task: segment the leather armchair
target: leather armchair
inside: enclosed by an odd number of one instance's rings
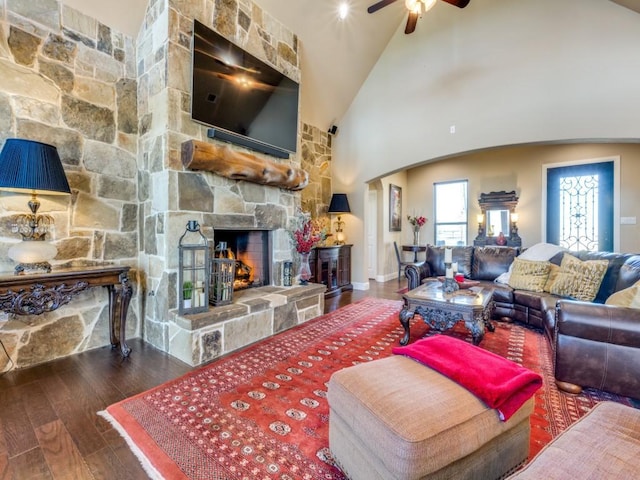
[[[408,289],[411,290],[418,287],[421,283],[423,279],[433,276],[431,272],[431,268],[427,262],[425,262],[419,265],[407,265],[405,268],[405,275],[408,280]]]
[[[640,399],[640,310],[572,300],[559,300],[556,305],[556,316],[554,354],[555,378],[559,388],[572,393],[579,393],[582,387],[590,387]]]

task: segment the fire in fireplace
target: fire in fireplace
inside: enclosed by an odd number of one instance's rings
[[[270,277],[272,258],[272,245],[270,231],[266,230],[218,230],[214,234],[216,250],[226,243],[226,257],[236,259],[235,270],[234,290],[239,290],[267,285],[270,285]]]

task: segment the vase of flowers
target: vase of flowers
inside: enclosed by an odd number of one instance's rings
[[[299,263],[300,261],[299,272],[300,284],[306,285],[311,277],[311,271],[309,263],[309,255],[312,248],[324,240],[326,234],[322,226],[322,222],[312,219],[310,213],[300,211],[296,217],[295,222],[295,229],[290,234],[293,243],[299,256]]]
[[[413,245],[419,245],[420,241],[419,236],[420,238],[420,232],[421,228],[425,225],[427,221],[426,217],[422,216],[412,216],[408,215],[407,218],[409,222],[413,227]]]
[[[299,279],[301,285],[307,285],[311,277],[311,271],[309,261],[310,252],[300,252],[299,255],[300,264],[299,271]]]

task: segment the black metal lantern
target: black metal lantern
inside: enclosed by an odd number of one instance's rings
[[[216,248],[214,257],[211,261],[211,275],[210,298],[211,303],[215,306],[219,306],[232,303],[234,286],[234,281],[236,265],[236,261],[227,249],[226,242],[221,242]]]
[[[208,310],[209,304],[210,264],[210,248],[208,240],[202,233],[198,222],[194,220],[187,221],[186,229],[179,241],[179,267],[178,274],[179,296],[178,305],[180,314],[190,314],[203,312]]]

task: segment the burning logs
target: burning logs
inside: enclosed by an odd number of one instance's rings
[[[264,185],[274,186],[290,190],[300,190],[308,186],[308,173],[303,170],[284,163],[275,162],[264,158],[259,158],[254,155],[233,150],[229,147],[196,140],[190,140],[182,143],[182,162],[185,168],[193,170],[205,170],[230,179],[243,180]]]

